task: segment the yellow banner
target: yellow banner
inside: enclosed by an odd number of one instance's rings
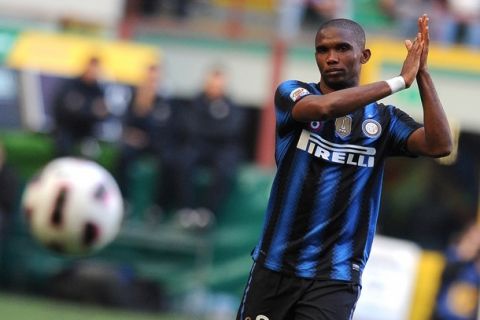
[[[241,8],[248,10],[272,11],[277,5],[277,0],[215,0],[214,3],[220,6],[225,6]]]
[[[100,58],[104,75],[106,80],[134,84],[141,80],[148,65],[154,63],[158,63],[160,57],[157,48],[150,46],[118,41],[103,41],[75,35],[34,32],[25,32],[19,36],[9,56],[6,60],[6,65],[13,68],[35,70],[41,72],[72,76],[80,74],[88,60],[93,56]]]

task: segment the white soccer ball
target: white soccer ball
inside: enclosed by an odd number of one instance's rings
[[[116,182],[107,170],[93,161],[70,157],[56,159],[47,164],[38,175],[30,180],[25,189],[22,199],[22,206],[32,235],[45,247],[58,253],[69,255],[86,255],[99,250],[114,240],[120,230],[123,217],[123,202],[121,193]]]

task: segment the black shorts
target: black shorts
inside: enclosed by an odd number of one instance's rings
[[[312,279],[308,279],[285,275],[254,264],[251,271],[237,315],[236,320],[336,320],[351,319],[362,287],[358,284],[342,281]]]

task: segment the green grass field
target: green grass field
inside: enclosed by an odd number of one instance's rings
[[[108,309],[104,309],[99,307],[67,303],[54,300],[25,296],[1,293],[0,296],[0,318],[7,320],[50,320],[54,319],[65,320],[141,320],[187,320],[187,318],[173,315],[163,314],[147,314],[128,312]]]

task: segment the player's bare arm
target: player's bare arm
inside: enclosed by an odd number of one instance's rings
[[[428,17],[424,15],[418,20],[419,30],[425,42],[421,56],[419,69],[416,78],[419,90],[423,108],[424,123],[424,127],[417,129],[410,137],[407,143],[409,151],[419,155],[435,157],[447,156],[451,152],[452,146],[452,139],[448,121],[440,100],[438,96],[433,82],[428,70],[427,62],[429,47]]]
[[[380,81],[372,83],[334,91],[328,88],[322,87],[322,83],[320,83],[321,88],[324,95],[313,95],[307,96],[298,102],[295,106],[292,112],[294,118],[299,121],[306,121],[323,120],[335,118],[346,115],[373,102],[386,97],[394,93],[386,81]],[[401,74],[406,88],[410,87],[417,75],[419,69],[423,51],[425,34],[419,33],[413,42],[409,41],[407,45],[408,53],[401,70]],[[367,62],[370,57],[370,51],[365,48],[361,62],[362,64]]]

